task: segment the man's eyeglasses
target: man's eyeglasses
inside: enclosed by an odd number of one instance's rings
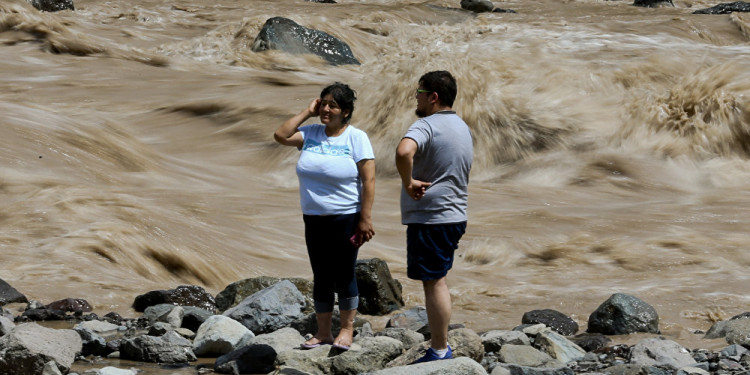
[[[416,95],[420,94],[421,93],[432,93],[435,91],[420,89],[416,89],[415,94]]]

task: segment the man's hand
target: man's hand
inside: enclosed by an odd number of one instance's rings
[[[426,190],[432,183],[411,179],[409,183],[404,185],[405,190],[410,197],[415,200],[420,200],[424,195]]]

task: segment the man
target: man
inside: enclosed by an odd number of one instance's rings
[[[396,153],[396,164],[403,186],[401,197],[402,224],[407,225],[407,274],[409,278],[422,281],[425,294],[425,302],[431,336],[431,346],[423,357],[413,363],[418,363],[452,358],[452,351],[447,341],[448,328],[451,315],[451,297],[446,281],[447,272],[452,267],[455,248],[465,231],[469,176],[473,155],[473,145],[470,130],[466,124],[452,109],[457,90],[456,81],[448,71],[432,71],[421,76],[415,95],[417,102],[416,115],[421,118],[413,123],[398,145]]]

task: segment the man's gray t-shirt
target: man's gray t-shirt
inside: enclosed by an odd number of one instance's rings
[[[412,124],[404,137],[414,140],[419,145],[414,158],[412,174],[414,179],[433,183],[427,189],[424,196],[418,201],[412,200],[402,186],[401,201],[402,224],[436,224],[457,223],[466,221],[469,176],[473,155],[473,146],[471,133],[465,122],[454,111],[442,111],[418,120]]]

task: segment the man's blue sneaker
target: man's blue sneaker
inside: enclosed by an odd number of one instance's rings
[[[429,347],[424,356],[411,363],[414,364],[428,362],[437,360],[452,359],[452,351],[449,344],[447,348],[448,350],[444,357],[439,357],[435,350]]]

